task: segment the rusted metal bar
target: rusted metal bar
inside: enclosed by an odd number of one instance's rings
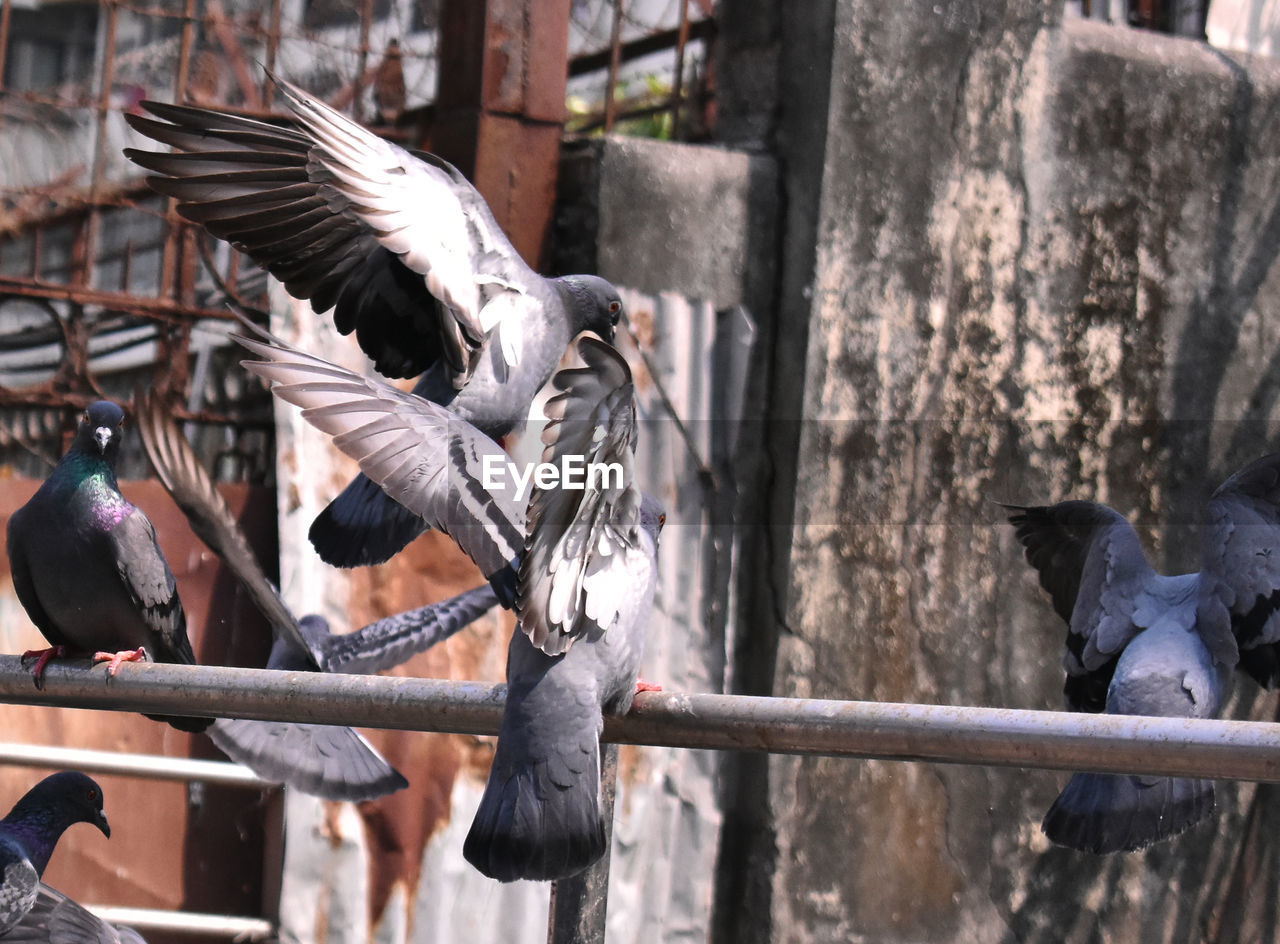
[[[689,40],[689,0],[681,0],[676,50],[675,71],[671,96],[671,137],[679,140],[679,125],[683,93],[683,78],[686,46]]]
[[[612,131],[616,120],[617,108],[615,100],[622,54],[621,43],[621,27],[623,18],[622,0],[614,0],[609,53],[609,59],[604,106],[604,127],[606,132]]]
[[[101,211],[98,198],[104,186],[107,161],[107,122],[112,109],[112,97],[115,75],[119,10],[115,0],[104,0],[107,14],[102,65],[99,75],[98,99],[96,108],[94,146],[87,214],[83,231],[82,260],[80,269],[69,281],[92,286],[101,221]]]
[[[607,49],[575,57],[569,62],[569,75],[572,77],[608,69],[616,47],[622,63],[675,47],[679,41],[680,31],[678,27],[652,33]],[[716,34],[716,21],[709,19],[689,20],[687,41],[696,40],[710,41]]]
[[[0,93],[5,92],[4,78],[7,60],[11,23],[13,0],[0,0]],[[4,110],[0,108],[0,127],[4,124]]]
[[[549,919],[548,944],[605,944],[610,856],[606,855],[581,873],[552,883]],[[604,745],[601,760],[601,796],[607,849],[611,842],[618,768],[618,746],[614,744]]]
[[[185,324],[194,319],[235,320],[235,316],[228,309],[204,308],[181,304],[171,300],[76,286],[70,286],[33,279],[29,280],[0,275],[0,296],[9,295],[67,301],[84,305],[91,305],[146,315],[150,317]]]
[[[605,718],[604,741],[688,748],[834,756],[1280,782],[1280,723],[1083,714],[1034,710],[658,692],[640,692],[627,716]],[[55,663],[46,670],[44,691],[37,690],[17,656],[0,656],[0,701],[208,717],[236,717],[480,735],[497,733],[505,697],[505,685],[405,677],[371,677],[204,666],[126,664],[109,680],[104,666],[89,668],[86,662]]]

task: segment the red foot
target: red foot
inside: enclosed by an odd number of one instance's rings
[[[37,689],[44,689],[44,673],[47,666],[53,659],[66,657],[70,651],[67,646],[57,645],[45,649],[27,650],[21,655],[21,661],[25,662],[29,657],[37,660],[32,670],[33,681]]]
[[[95,663],[109,660],[108,672],[110,676],[114,676],[123,662],[141,662],[147,659],[144,647],[140,647],[135,650],[125,650],[113,653],[104,651],[95,652],[92,658]]]
[[[636,692],[655,691],[662,691],[661,685],[649,682],[642,679],[638,679],[636,685]]]

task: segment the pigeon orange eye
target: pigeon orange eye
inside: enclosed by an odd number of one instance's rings
[[[666,517],[665,512],[659,516],[658,524],[659,522],[659,527],[665,526],[666,521]]]
[[[621,308],[621,303],[618,301],[612,301],[609,305],[609,313],[612,315],[616,315],[620,312]]]
[[[90,790],[88,793],[88,799],[92,801],[97,799],[98,794],[96,790]]]

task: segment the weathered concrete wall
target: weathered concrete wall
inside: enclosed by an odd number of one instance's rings
[[[1188,518],[1217,481],[1244,459],[1274,447],[1280,296],[1272,264],[1280,247],[1280,73],[1272,63],[1232,58],[1195,43],[1060,18],[1060,4],[812,2],[804,19],[771,0],[726,0],[725,118],[735,140],[772,149],[782,168],[778,306],[761,336],[778,341],[759,356],[762,411],[778,434],[761,444],[762,488],[749,499],[772,516],[753,525],[754,569],[744,551],[739,651],[759,654],[740,665],[739,686],[790,695],[1026,707],[1059,707],[1063,633],[992,501],[1097,497],[1137,517],[1154,541],[1152,559],[1174,569],[1196,565]],[[738,826],[735,856],[722,855],[716,938],[725,941],[1094,941],[1270,940],[1275,932],[1274,790],[1223,785],[1214,822],[1141,855],[1101,859],[1049,848],[1037,825],[1065,778],[1057,774],[924,765],[777,758],[727,784],[726,833]],[[1237,714],[1251,710],[1251,683],[1241,682]],[[762,68],[778,77],[774,93],[751,72]],[[789,453],[788,418],[799,430]]]

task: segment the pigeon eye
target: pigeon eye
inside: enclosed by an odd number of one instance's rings
[[[98,797],[97,791],[92,789],[88,791],[88,799],[91,801],[96,801]]]
[[[659,515],[658,523],[660,528],[665,526],[666,521],[666,517],[665,513]]]
[[[610,314],[616,317],[620,313],[622,305],[620,301],[615,300],[610,302],[608,310]]]

